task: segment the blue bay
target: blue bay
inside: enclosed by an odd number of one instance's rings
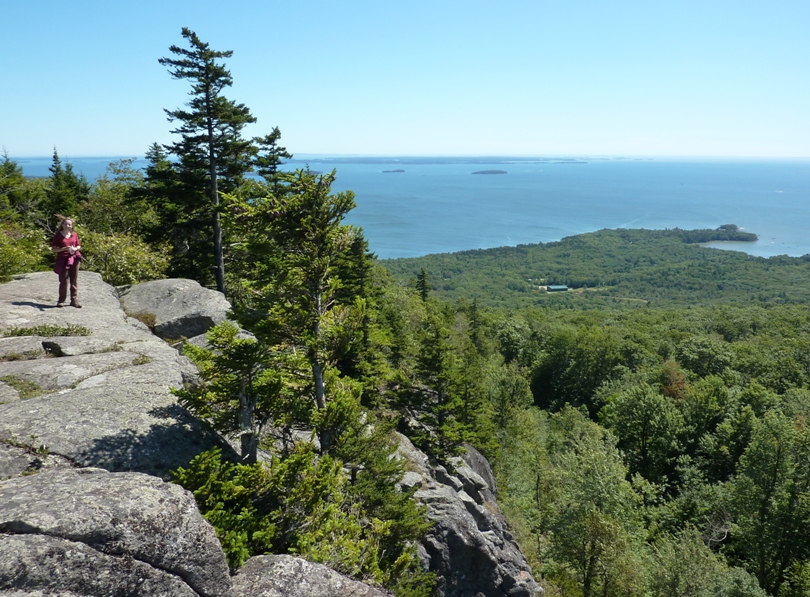
[[[316,171],[338,170],[334,190],[354,190],[358,207],[349,215],[348,222],[363,227],[371,249],[381,258],[410,257],[425,254],[559,240],[563,237],[608,228],[712,228],[731,223],[760,235],[757,243],[723,243],[719,246],[765,257],[783,254],[801,256],[810,252],[810,160],[751,161],[695,160],[438,158],[331,158],[300,156],[287,167],[309,166]],[[93,181],[112,158],[63,158]],[[47,176],[50,158],[18,158],[18,162],[29,176]],[[501,170],[507,174],[472,174],[488,170]]]

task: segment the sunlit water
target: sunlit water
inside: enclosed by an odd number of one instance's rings
[[[424,254],[559,240],[564,237],[605,228],[715,228],[723,224],[735,224],[760,236],[756,243],[716,243],[720,246],[764,257],[783,254],[799,256],[810,253],[810,160],[771,161],[603,160],[473,160],[437,158],[401,159],[329,159],[300,157],[287,167],[309,166],[316,171],[338,170],[334,190],[354,190],[358,207],[349,214],[348,222],[363,227],[371,249],[381,258],[410,257]],[[93,181],[112,158],[62,158]],[[51,158],[15,158],[29,176],[47,176]],[[507,174],[472,174],[484,170],[504,170]]]

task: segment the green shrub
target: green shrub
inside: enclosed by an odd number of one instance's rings
[[[309,443],[300,443],[288,457],[274,460],[268,467],[262,463],[243,465],[223,462],[218,448],[195,457],[187,468],[176,471],[175,480],[194,493],[203,516],[214,526],[231,567],[236,568],[252,555],[258,553],[296,553],[312,561],[323,563],[350,576],[380,581],[383,575],[377,563],[379,538],[387,532],[386,523],[372,519],[369,527],[364,528],[362,511],[349,498],[345,486],[348,481],[341,468],[341,463],[326,456],[318,457]]]
[[[169,263],[168,251],[163,247],[156,247],[148,244],[138,237],[130,234],[105,234],[88,231],[83,231],[79,233],[82,240],[82,251],[84,258],[83,267],[88,270],[100,273],[107,283],[117,286],[163,278]]]
[[[0,281],[7,280],[11,275],[29,272],[37,269],[44,264],[44,257],[46,253],[46,248],[41,233],[29,230],[17,225],[3,222],[0,226]]]

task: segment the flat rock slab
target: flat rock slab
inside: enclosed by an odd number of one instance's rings
[[[64,458],[41,450],[25,449],[0,442],[0,481],[20,476],[59,468],[66,469],[74,468],[70,462]]]
[[[120,293],[121,305],[126,313],[133,316],[146,315],[145,319],[154,317],[153,332],[163,338],[189,338],[203,334],[212,327],[224,321],[231,306],[222,293],[202,287],[196,281],[184,279],[170,279],[150,281],[122,289]]]
[[[99,274],[81,271],[79,277],[80,301],[84,306],[81,310],[69,306],[60,309],[55,307],[58,289],[58,278],[53,272],[41,272],[17,276],[10,282],[0,285],[0,331],[11,328],[28,327],[39,325],[54,325],[63,326],[69,323],[86,327],[93,330],[93,335],[99,337],[104,335],[104,331],[110,328],[117,328],[126,323],[124,314],[120,308],[116,291],[113,287],[103,282]]]
[[[50,471],[0,482],[0,534],[0,572],[0,589],[65,590],[83,595],[140,594],[191,595],[195,593],[207,597],[231,597],[231,583],[226,562],[213,529],[199,514],[193,496],[180,487],[150,476],[134,473],[110,473],[97,469]],[[113,587],[137,587],[141,581],[144,591],[116,592]]]
[[[42,394],[22,401],[10,382],[0,385],[0,441],[63,457],[77,466],[94,466],[113,471],[138,471],[168,479],[170,470],[186,465],[196,454],[215,446],[222,447],[225,454],[234,453],[211,429],[179,406],[171,390],[194,382],[197,373],[194,365],[139,323],[127,319],[118,300],[115,289],[103,282],[99,274],[80,272],[79,284],[84,308],[54,308],[52,298],[56,288],[56,277],[51,271],[16,277],[13,281],[0,285],[0,333],[13,327],[42,329],[44,325],[85,327],[89,335],[45,337],[37,336],[2,338],[0,344],[17,353],[44,344],[54,356],[47,358],[42,350],[37,359],[0,361],[0,378],[37,384]]]
[[[34,336],[24,336],[22,337],[0,337],[0,359],[4,361],[11,360],[37,358],[42,356],[43,349],[42,342],[45,338]]]
[[[0,440],[39,449],[65,457],[77,466],[96,466],[112,471],[138,471],[168,479],[171,470],[187,465],[195,455],[214,446],[220,446],[226,454],[232,453],[230,448],[210,429],[178,405],[173,395],[155,384],[129,382],[115,389],[116,383],[108,384],[112,378],[124,378],[131,368],[103,374],[103,379],[91,378],[85,381],[86,387],[79,387],[61,394],[53,394],[0,405]],[[154,364],[154,373],[160,374],[160,364]]]
[[[240,597],[391,597],[389,592],[373,587],[345,576],[323,565],[309,562],[300,558],[287,555],[271,555],[269,556],[256,556],[248,560],[233,579],[234,594]]]
[[[127,352],[106,352],[99,354],[86,354],[70,357],[0,362],[0,378],[8,376],[35,384],[43,390],[50,391],[74,387],[86,378],[108,371],[133,366],[135,359],[141,355]]]
[[[11,386],[0,380],[0,405],[16,401],[20,399],[19,392]]]

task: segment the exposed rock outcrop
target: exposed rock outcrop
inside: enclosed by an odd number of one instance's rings
[[[163,481],[171,469],[186,465],[193,456],[216,445],[236,459],[229,445],[205,424],[179,406],[170,388],[196,382],[196,368],[138,320],[124,314],[115,289],[104,283],[96,273],[80,272],[82,309],[55,308],[56,278],[51,272],[22,275],[0,286],[0,336],[14,328],[27,328],[28,335],[0,338],[0,597],[136,595],[199,596],[382,597],[388,593],[292,556],[258,556],[248,561],[231,584],[223,554],[210,525],[202,519],[190,493]],[[472,449],[454,464],[453,473],[433,464],[403,436],[399,453],[409,463],[402,487],[417,487],[416,498],[428,507],[428,516],[436,522],[420,551],[424,564],[438,573],[440,596],[529,597],[540,592],[496,505],[494,479],[485,458]],[[188,281],[159,281],[127,289],[127,311],[154,314],[154,328],[167,337],[195,337],[226,317],[227,301]],[[53,336],[50,326],[68,327],[88,335]],[[154,287],[150,295],[138,289],[149,284]]]
[[[233,580],[234,594],[255,597],[391,597],[388,592],[375,588],[342,575],[328,567],[288,555],[255,556],[245,563]]]
[[[158,337],[171,339],[190,338],[203,334],[209,329],[225,320],[230,305],[222,293],[205,288],[195,281],[186,279],[167,279],[151,281],[122,289],[120,293],[121,304],[127,314],[150,314],[154,316],[153,331]]]
[[[124,316],[114,288],[104,283],[98,274],[81,272],[79,281],[84,309],[55,308],[56,278],[50,271],[18,277],[0,287],[0,333],[19,328],[42,330],[49,326],[84,328],[89,336],[26,336],[2,338],[0,349],[0,403],[0,441],[10,446],[0,468],[0,479],[45,465],[58,456],[75,465],[98,467],[113,471],[138,471],[165,478],[170,470],[185,465],[198,453],[215,445],[231,450],[210,428],[178,405],[170,389],[194,380],[197,370],[191,362],[148,331],[145,325]],[[15,387],[26,388],[31,396],[23,400]]]
[[[44,591],[55,588],[81,595],[201,595],[207,597],[230,597],[231,584],[225,559],[213,529],[199,514],[193,496],[182,488],[151,476],[134,473],[112,473],[99,469],[50,471],[0,482],[0,545],[0,590]]]
[[[427,516],[435,523],[422,545],[421,556],[430,569],[437,572],[439,593],[445,597],[530,597],[542,594],[542,590],[532,576],[529,566],[508,529],[486,478],[490,478],[494,487],[494,479],[485,458],[470,446],[467,458],[485,474],[479,474],[462,458],[454,459],[454,472],[450,474],[444,466],[431,464],[426,455],[414,447],[406,437],[400,436],[399,455],[409,463],[401,485],[406,488],[417,487],[415,498],[428,507]]]

